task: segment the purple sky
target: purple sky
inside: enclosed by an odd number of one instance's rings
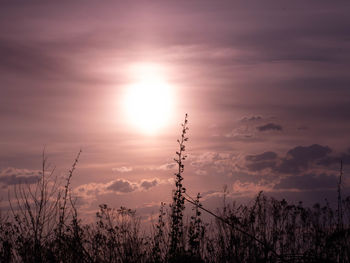
[[[227,186],[233,200],[246,200],[260,190],[277,197],[314,202],[335,199],[340,157],[345,162],[344,191],[349,193],[350,151],[350,1],[172,1],[46,1],[3,1],[0,5],[0,182],[2,206],[6,206],[7,189],[25,177],[30,182],[34,182],[41,163],[41,153],[45,145],[49,161],[57,166],[56,173],[63,177],[81,147],[83,151],[73,182],[73,189],[81,202],[83,212],[93,214],[102,202],[117,207],[123,205],[134,208],[145,214],[158,209],[160,201],[170,201],[174,169],[173,160],[177,147],[176,140],[180,135],[180,125],[186,112],[189,114],[190,140],[187,146],[189,156],[185,165],[185,184],[191,196],[201,192],[208,207],[220,206],[223,186]],[[164,69],[164,76],[174,89],[176,107],[168,125],[154,135],[145,135],[128,125],[120,107],[123,89],[136,78],[127,69],[138,63],[153,63]]]

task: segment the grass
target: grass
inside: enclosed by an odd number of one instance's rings
[[[182,262],[350,262],[350,197],[342,198],[340,189],[341,177],[339,181],[338,200],[338,208],[334,209],[327,204],[323,205],[316,204],[312,207],[304,207],[301,201],[298,205],[290,204],[285,200],[277,200],[259,193],[251,205],[238,205],[226,202],[224,207],[213,212],[203,207],[200,201],[200,194],[194,199],[187,195],[183,180],[185,153],[185,145],[187,141],[188,120],[186,114],[175,160],[179,168],[175,175],[175,186],[172,194],[173,200],[169,208],[161,202],[158,220],[153,226],[153,230],[147,235],[140,231],[140,220],[135,211],[124,207],[117,209],[101,204],[94,224],[82,224],[71,193],[70,182],[79,159],[80,151],[68,174],[66,183],[60,186],[52,168],[47,167],[44,152],[43,157],[42,175],[35,186],[23,185],[16,185],[9,215],[0,215],[0,262]],[[202,221],[202,213],[209,213],[213,219],[210,223]],[[184,219],[184,212],[186,205],[192,209],[192,216]]]

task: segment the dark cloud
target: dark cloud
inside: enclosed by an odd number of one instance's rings
[[[350,150],[347,151],[349,152],[339,154],[339,155],[332,156],[328,156],[322,159],[317,162],[318,165],[327,166],[329,166],[335,164],[340,164],[340,161],[342,161],[344,165],[349,165],[350,163]]]
[[[259,161],[261,162],[256,162],[248,163],[246,166],[249,170],[254,172],[259,171],[266,169],[271,169],[275,167],[276,166],[276,162],[272,161]]]
[[[318,161],[317,160],[317,165],[325,166],[327,167],[334,164],[334,163],[339,162],[340,164],[340,159],[333,157],[327,157],[322,159]]]
[[[167,170],[171,170],[175,168],[176,166],[176,164],[174,163],[168,163],[164,164],[158,167],[154,168],[151,168],[157,170],[162,170],[166,171]]]
[[[109,190],[117,192],[126,193],[132,192],[136,190],[137,188],[135,185],[128,181],[123,179],[118,179],[109,185],[106,189]]]
[[[18,169],[10,167],[5,169],[1,170],[0,175],[0,183],[4,184],[5,185],[13,185],[23,183],[29,184],[33,184],[37,182],[40,179],[41,173],[37,171],[22,169]]]
[[[327,146],[323,146],[316,144],[314,144],[310,146],[298,146],[292,149],[287,152],[287,157],[290,157],[294,159],[309,161],[316,160],[321,158],[324,157],[332,152],[331,148]]]
[[[148,189],[157,185],[159,184],[157,183],[159,183],[157,179],[152,179],[154,180],[145,180],[141,181],[140,187],[145,189],[148,190]]]
[[[309,164],[325,158],[329,154],[333,151],[327,146],[323,146],[316,144],[309,146],[299,146],[292,149],[287,152],[286,158],[282,158],[281,162],[275,169],[277,172],[289,174],[296,174],[307,169],[309,166]]]
[[[255,155],[247,155],[246,158],[247,161],[257,162],[262,161],[273,160],[277,158],[277,154],[274,152],[268,151],[270,152],[265,152],[261,154]]]
[[[1,38],[0,41],[0,71],[12,71],[17,73],[15,74],[21,74],[36,75],[40,74],[40,78],[45,78],[59,74],[65,75],[69,74],[68,63],[64,60],[53,56],[48,54],[46,48],[41,45],[40,46],[30,45],[30,44],[12,40],[5,39]]]
[[[282,131],[282,126],[277,124],[271,123],[266,124],[261,126],[256,127],[258,131],[259,130],[261,132],[267,131],[271,130]]]
[[[298,129],[296,130],[300,131],[304,131],[308,129],[308,127],[306,126],[301,126],[296,128]]]
[[[324,173],[318,175],[310,173],[311,174],[297,175],[293,175],[282,179],[279,183],[274,186],[274,189],[293,189],[308,190],[325,189],[329,189],[336,188],[337,186],[337,177],[334,175],[328,175]]]
[[[249,170],[254,172],[259,171],[270,168],[271,169],[275,167],[276,166],[276,162],[277,154],[274,152],[264,152],[264,153],[256,155],[248,155],[244,158],[249,162],[246,164],[246,166]]]
[[[326,102],[322,104],[316,104],[312,103],[308,104],[304,104],[297,107],[288,105],[280,105],[278,110],[287,114],[292,117],[299,118],[306,118],[315,122],[318,120],[326,120],[330,122],[337,121],[337,125],[341,121],[350,121],[350,104],[348,100],[344,102],[339,99],[335,98],[329,98],[327,102],[325,98],[327,95],[327,91],[322,91],[318,91],[320,98],[325,99]],[[337,89],[337,94],[344,97],[344,96],[348,98],[350,94],[350,90],[341,88],[339,86],[334,88]],[[343,80],[347,84],[342,84],[349,86],[350,80]],[[311,87],[309,86],[304,88],[311,90]],[[304,86],[306,84],[300,83],[299,87],[300,86]],[[301,94],[303,92],[295,92]],[[333,86],[333,84],[328,86]]]
[[[349,166],[350,162],[350,150],[349,148],[348,153],[344,153],[340,155],[339,159],[342,160],[343,164],[348,164]]]
[[[327,146],[317,145],[319,144],[314,144],[309,146],[298,146],[293,148],[288,151],[285,157],[280,157],[274,152],[265,152],[261,154],[253,155],[248,155],[244,158],[247,162],[245,167],[249,170],[254,172],[259,171],[266,169],[272,169],[273,172],[277,174],[281,173],[284,174],[292,174],[296,175],[302,172],[306,171],[315,164],[320,165],[328,166],[334,163],[339,161],[342,156],[345,165],[348,161],[350,164],[350,154],[344,153],[338,157],[330,156],[332,149]]]
[[[13,185],[23,183],[29,184],[33,184],[37,182],[38,182],[39,178],[38,176],[22,176],[13,175],[9,176],[1,176],[0,178],[0,182],[6,185]]]
[[[260,116],[254,116],[250,117],[245,117],[240,120],[242,122],[254,122],[262,120],[262,117]]]

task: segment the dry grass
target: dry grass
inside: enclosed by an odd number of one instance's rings
[[[47,168],[45,155],[43,154],[42,176],[35,186],[20,185],[15,188],[14,197],[15,202],[11,202],[11,214],[0,216],[0,262],[180,262],[350,262],[350,197],[343,199],[339,190],[339,203],[336,211],[327,204],[323,206],[316,204],[311,208],[305,207],[300,203],[296,205],[266,197],[261,192],[251,206],[245,205],[226,204],[224,208],[214,213],[204,208],[200,202],[200,194],[193,200],[186,193],[183,182],[185,143],[188,139],[186,135],[188,122],[186,114],[175,160],[179,168],[175,176],[175,188],[172,194],[173,201],[168,210],[162,202],[160,209],[158,221],[154,224],[152,234],[146,235],[140,232],[140,221],[135,211],[123,207],[116,209],[101,205],[94,224],[83,224],[79,219],[78,214],[69,186],[79,158],[79,153],[68,174],[66,184],[59,186],[52,170]],[[184,219],[185,200],[192,209],[192,215],[188,221]],[[202,222],[201,213],[210,213],[214,220],[210,223]]]

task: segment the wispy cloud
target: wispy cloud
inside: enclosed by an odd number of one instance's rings
[[[36,183],[40,178],[41,176],[41,172],[37,170],[20,169],[12,167],[8,167],[1,170],[0,171],[0,183],[2,183],[5,187],[11,185],[22,184],[20,183],[32,184]]]
[[[282,131],[282,126],[277,124],[271,123],[266,124],[261,126],[256,127],[258,131],[262,132],[267,131]]]
[[[132,181],[122,178],[121,178],[105,183],[94,183],[84,184],[79,186],[74,189],[74,192],[79,196],[85,199],[93,199],[95,200],[98,195],[103,195],[111,193],[119,194],[126,194],[131,193],[137,191],[147,191],[152,188],[164,184],[168,184],[171,182],[168,180],[162,180],[158,178],[144,179],[137,181]]]
[[[131,167],[121,166],[123,167],[113,168],[112,167],[112,171],[118,173],[125,173],[133,171],[133,168]]]

